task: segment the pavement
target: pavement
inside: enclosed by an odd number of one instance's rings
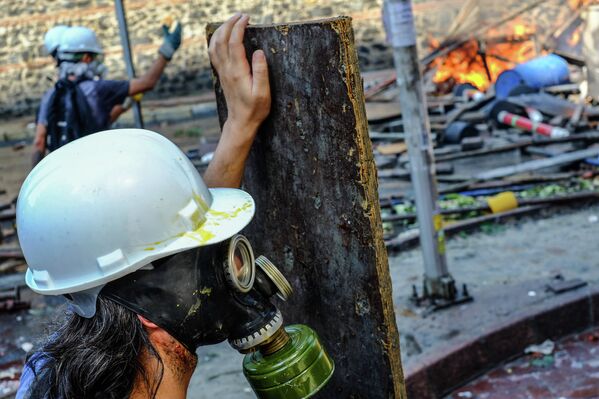
[[[545,289],[546,284],[559,274],[565,279],[581,278],[589,283],[599,283],[599,257],[596,246],[599,235],[599,222],[595,221],[599,213],[599,205],[562,209],[530,218],[524,218],[514,223],[487,225],[479,232],[461,237],[455,237],[447,241],[447,257],[449,270],[459,286],[466,283],[474,299],[474,303],[462,305],[426,316],[409,301],[413,284],[420,286],[423,269],[422,258],[419,247],[390,257],[390,269],[393,286],[393,294],[401,345],[403,368],[408,373],[418,367],[421,359],[440,348],[449,346],[511,318],[519,312],[556,297]]]
[[[450,394],[446,399],[461,399],[465,398],[476,399],[570,399],[584,398],[588,399],[599,398],[599,328],[593,330],[568,337],[557,343],[555,349],[552,353],[545,355],[537,353],[528,355],[498,367],[476,380]]]

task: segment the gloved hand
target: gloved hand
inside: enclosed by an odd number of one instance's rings
[[[138,94],[131,96],[126,97],[126,98],[122,105],[123,110],[125,111],[129,110],[132,106],[134,101],[135,102],[139,102],[141,101],[143,97],[143,93],[138,93]]]
[[[169,62],[178,48],[180,47],[182,39],[182,25],[177,21],[175,29],[171,32],[166,24],[162,26],[164,39],[163,43],[159,49],[159,53],[165,57]]]

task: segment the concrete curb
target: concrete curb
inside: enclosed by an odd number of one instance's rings
[[[552,300],[514,315],[504,322],[492,326],[478,337],[466,339],[456,344],[438,351],[421,359],[416,366],[406,370],[406,385],[409,398],[428,399],[440,398],[505,361],[521,356],[528,345],[541,342],[548,338],[554,340],[599,325],[599,285],[585,287],[557,296]]]

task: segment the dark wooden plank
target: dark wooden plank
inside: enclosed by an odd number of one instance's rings
[[[9,259],[24,259],[23,253],[22,253],[20,249],[0,249],[0,260]]]
[[[256,217],[245,233],[253,240],[257,254],[263,253],[274,261],[289,278],[296,292],[289,302],[281,305],[286,321],[309,324],[318,332],[335,361],[336,369],[332,380],[318,397],[325,398],[406,398],[399,349],[399,343],[391,292],[391,283],[378,203],[376,171],[367,126],[362,87],[350,18],[342,17],[306,23],[248,27],[245,44],[249,54],[260,47],[266,54],[269,65],[273,102],[271,114],[261,129],[248,161],[244,187],[255,198],[257,205]],[[216,82],[217,99],[221,123],[226,119],[226,107],[221,90]],[[213,32],[215,26],[208,26],[208,33]]]
[[[0,212],[0,222],[5,221],[15,220],[16,218],[16,212],[14,211],[11,211],[7,212]]]

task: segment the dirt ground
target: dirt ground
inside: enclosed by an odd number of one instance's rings
[[[472,234],[450,239],[447,246],[449,268],[458,284],[467,283],[475,300],[486,298],[513,286],[542,286],[542,282],[560,273],[567,278],[579,277],[591,282],[599,282],[599,259],[597,248],[599,205],[593,205],[542,214],[507,225],[492,225]],[[412,284],[420,285],[423,268],[420,250],[417,248],[390,256],[390,270],[393,283],[393,293],[398,325],[401,335],[401,346],[404,369],[409,370],[422,356],[467,334],[473,323],[487,325],[498,322],[515,310],[508,303],[473,317],[468,311],[468,304],[448,310],[453,320],[450,324],[442,313],[425,317],[408,302]],[[189,390],[189,398],[243,399],[255,397],[241,373],[242,357],[227,344],[223,344],[202,348],[198,351],[199,363]],[[43,334],[46,321],[61,311],[52,306],[45,310],[34,309],[16,314],[0,314],[0,363],[23,358],[25,353],[19,348],[25,343],[35,342]],[[0,187],[8,192],[0,197],[0,204],[13,199],[29,169],[30,147],[15,151],[11,146],[0,147]],[[175,126],[167,125],[153,127],[171,138],[183,148],[197,147],[203,137],[215,137],[219,129],[215,118]],[[525,289],[527,300],[517,302],[519,308],[543,301],[546,295],[540,290]],[[26,122],[20,121],[23,130]]]

